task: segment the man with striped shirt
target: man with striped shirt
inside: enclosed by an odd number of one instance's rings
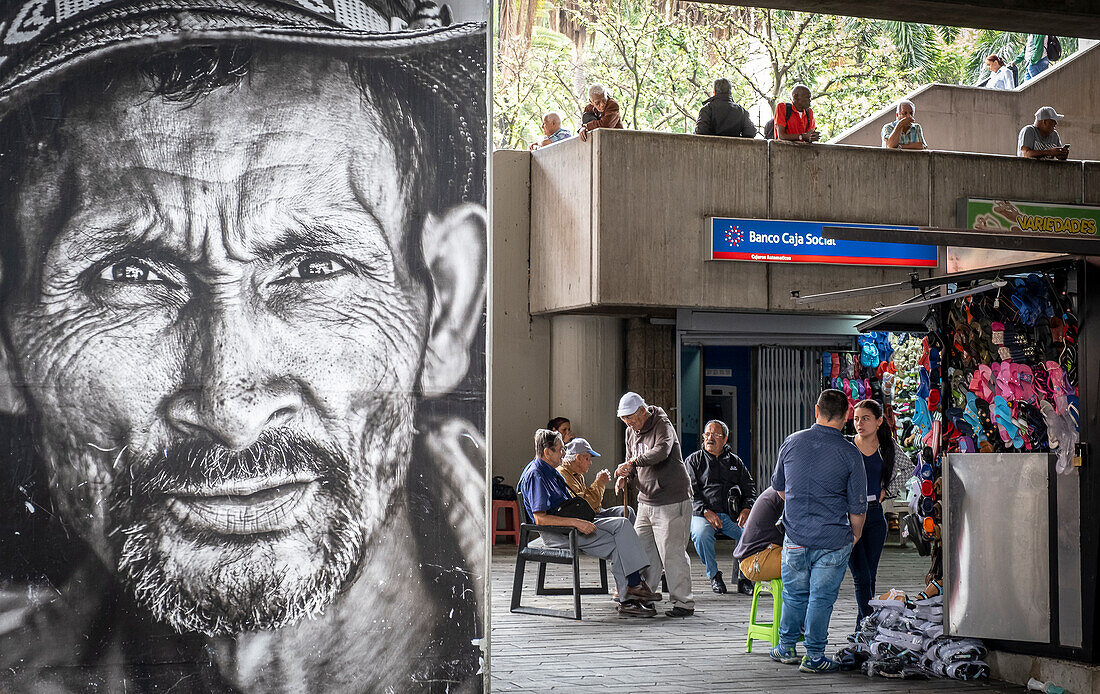
[[[898,103],[895,120],[884,125],[881,132],[882,146],[888,148],[911,149],[923,149],[927,148],[920,125],[914,121],[915,108],[912,102],[908,100],[903,100]]]

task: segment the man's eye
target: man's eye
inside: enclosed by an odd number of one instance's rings
[[[295,265],[284,275],[284,279],[301,279],[306,280],[326,278],[346,271],[347,267],[335,258],[324,256],[313,256],[300,261]]]
[[[169,284],[168,280],[156,271],[146,263],[135,259],[128,259],[105,267],[99,274],[99,279],[121,283]]]

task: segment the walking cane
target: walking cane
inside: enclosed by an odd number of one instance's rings
[[[629,519],[628,492],[630,476],[622,478],[624,479],[623,490],[623,517]]]

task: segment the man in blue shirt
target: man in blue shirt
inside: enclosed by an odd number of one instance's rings
[[[847,397],[841,391],[830,389],[822,392],[815,406],[816,423],[811,428],[791,434],[781,445],[771,485],[785,501],[783,516],[785,535],[782,552],[783,608],[779,632],[779,643],[771,652],[771,659],[788,664],[799,663],[802,672],[830,672],[838,669],[837,663],[825,656],[829,621],[854,543],[859,540],[866,515],[866,474],[859,450],[842,435],[849,406]],[[794,644],[803,632],[805,636],[806,657],[798,659]]]
[[[560,433],[545,428],[535,431],[535,446],[536,456],[526,467],[521,475],[517,488],[522,498],[526,513],[536,524],[577,528],[577,547],[586,554],[610,560],[620,599],[619,613],[635,616],[654,616],[656,612],[651,603],[661,599],[661,595],[650,590],[641,577],[641,571],[649,566],[649,559],[630,521],[622,517],[600,517],[591,522],[578,518],[555,515],[554,511],[575,496],[556,469],[563,459],[564,447]],[[547,546],[562,548],[569,547],[568,535],[545,532],[540,535]]]
[[[545,114],[541,126],[543,133],[546,137],[542,140],[531,144],[529,148],[532,151],[572,137],[571,132],[562,126],[561,114],[552,111]]]

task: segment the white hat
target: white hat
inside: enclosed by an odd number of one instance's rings
[[[617,411],[617,416],[621,417],[634,414],[640,407],[645,407],[646,404],[643,398],[635,392],[628,392],[621,397],[618,404]]]
[[[1035,121],[1049,119],[1058,121],[1064,118],[1064,115],[1057,113],[1053,107],[1047,106],[1043,106],[1036,111],[1035,116]]]
[[[573,439],[565,446],[565,456],[578,455],[587,453],[594,457],[601,457],[601,455],[592,448],[586,439],[578,437]]]

